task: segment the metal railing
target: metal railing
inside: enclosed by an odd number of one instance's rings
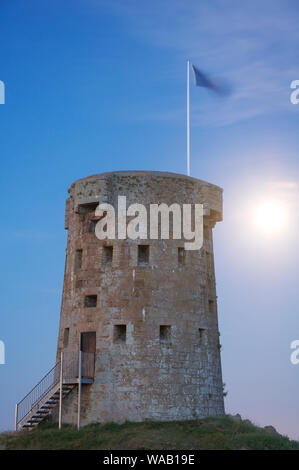
[[[63,358],[63,380],[71,380],[75,378],[79,378],[79,351],[64,351]],[[81,356],[82,365],[81,372],[81,378],[94,378],[95,357],[95,353],[85,352],[81,351]]]
[[[81,378],[94,378],[95,358],[95,353],[72,351],[63,351],[61,354],[61,359],[38,383],[20,402],[16,404],[15,417],[15,430],[17,430],[20,423],[24,421],[27,416],[36,411],[41,407],[42,403],[60,383],[80,382],[78,381],[81,370]],[[60,381],[61,371],[62,369],[62,381]],[[81,364],[79,364],[79,358],[81,358]]]
[[[16,406],[15,428],[17,430],[19,423],[23,421],[30,413],[36,409],[38,409],[40,404],[44,399],[55,387],[59,383],[60,377],[60,360],[37,384]]]
[[[79,368],[79,355],[78,351],[64,351],[63,354],[63,380],[79,378],[78,377],[79,373],[78,374]]]

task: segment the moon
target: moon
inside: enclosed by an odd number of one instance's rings
[[[282,201],[273,199],[267,199],[256,203],[255,207],[253,211],[253,222],[256,229],[259,233],[265,236],[270,237],[275,237],[283,232],[287,229],[288,221],[288,213],[287,209],[285,205]]]

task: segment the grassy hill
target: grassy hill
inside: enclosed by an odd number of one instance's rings
[[[9,449],[61,449],[86,450],[90,449],[121,450],[178,450],[215,449],[235,450],[239,449],[260,450],[299,450],[299,442],[290,440],[286,437],[279,435],[271,426],[266,429],[255,426],[247,420],[243,421],[238,415],[234,417],[224,416],[193,421],[171,422],[150,422],[115,424],[92,424],[84,427],[78,432],[74,427],[65,425],[61,431],[57,430],[57,425],[44,423],[40,425],[38,429],[30,432],[26,431],[17,433],[12,432],[0,434],[0,446]]]

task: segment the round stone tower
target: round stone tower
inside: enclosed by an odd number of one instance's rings
[[[68,231],[67,251],[57,355],[63,350],[66,358],[71,354],[77,355],[79,350],[95,354],[95,362],[81,388],[81,423],[156,420],[186,420],[224,413],[223,389],[221,368],[212,233],[216,222],[222,220],[222,189],[216,186],[194,178],[172,173],[139,171],[121,171],[90,176],[79,180],[71,185],[66,205],[66,220],[65,227]],[[127,206],[138,203],[148,208],[150,204],[204,204],[204,242],[201,250],[184,250],[184,240],[177,239],[161,240],[126,239],[100,240],[96,237],[95,226],[99,218],[94,214],[98,203],[109,203],[117,209],[118,196],[126,196]],[[63,403],[63,422],[75,424],[77,420],[78,393],[75,387]]]

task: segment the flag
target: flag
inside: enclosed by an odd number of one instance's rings
[[[207,88],[215,90],[217,88],[215,84],[202,72],[198,69],[192,64],[191,64],[193,71],[194,75],[195,85],[198,86]]]
[[[217,81],[211,80],[208,76],[197,68],[187,60],[187,92],[186,96],[187,100],[187,160],[187,175],[190,176],[190,77],[190,65],[192,66],[193,74],[194,72],[195,85],[201,87],[207,88],[215,92],[219,95],[226,96],[231,94],[231,87],[225,84],[225,82],[222,78],[220,86]]]
[[[223,83],[220,87],[217,82],[212,81],[209,77],[197,68],[192,64],[191,65],[193,70],[195,83],[196,86],[203,87],[210,89],[222,95],[226,95],[230,94],[230,88],[226,85]]]

